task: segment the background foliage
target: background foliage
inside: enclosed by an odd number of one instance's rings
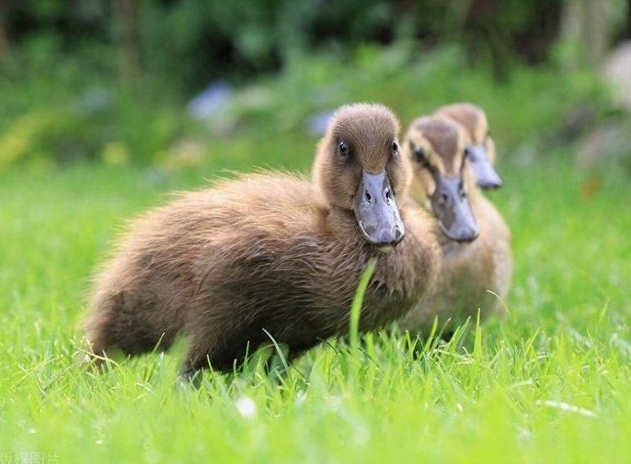
[[[622,0],[536,1],[500,0],[292,1],[6,0],[0,4],[0,317],[0,461],[13,463],[100,462],[508,462],[606,463],[630,461],[631,365],[630,214],[630,117],[600,78],[600,63],[608,47],[631,35],[628,3]],[[206,372],[199,389],[183,387],[177,378],[182,349],[124,360],[97,375],[80,363],[85,347],[77,326],[84,313],[91,274],[128,218],[169,198],[169,191],[203,187],[207,179],[264,166],[308,172],[325,115],[339,105],[356,100],[380,101],[394,108],[404,128],[414,118],[450,101],[467,100],[480,104],[488,113],[505,187],[488,195],[511,226],[516,269],[508,300],[509,318],[476,327],[473,322],[448,344],[431,339],[414,353],[406,336],[390,330],[368,334],[357,347],[334,339],[308,353],[284,376],[266,372],[255,360],[238,376]],[[613,127],[620,140],[613,157],[603,156],[602,134]],[[193,103],[210,96],[212,105],[203,117],[194,116]],[[580,160],[582,151],[597,160],[589,165]]]
[[[28,158],[45,164],[92,160],[116,163],[157,164],[186,147],[189,164],[209,142],[242,135],[251,122],[274,120],[271,129],[291,130],[291,124],[305,125],[310,116],[356,98],[385,99],[377,90],[393,81],[396,92],[385,100],[407,118],[405,99],[417,98],[419,111],[466,94],[465,87],[481,84],[479,102],[492,105],[493,88],[523,88],[523,92],[511,91],[527,105],[512,108],[507,120],[488,107],[489,114],[508,127],[497,136],[512,149],[517,138],[512,133],[537,117],[539,128],[547,116],[546,133],[558,131],[575,112],[588,111],[591,123],[610,110],[605,101],[592,98],[597,87],[588,81],[593,68],[577,54],[576,37],[564,33],[563,20],[573,2],[498,1],[490,0],[407,1],[317,0],[224,2],[220,1],[34,0],[27,2],[9,0],[0,5],[0,121],[0,168]],[[198,122],[183,110],[187,101],[217,81],[229,85],[229,104],[218,106],[221,116]],[[601,10],[608,21],[596,32],[611,42],[627,33],[624,0],[609,0]],[[547,110],[532,111],[526,97],[529,85],[534,92],[552,93],[556,73],[570,71],[578,76],[572,89],[559,85],[554,89],[571,94],[561,100],[546,102],[531,93]],[[353,91],[358,85],[375,90],[372,95]],[[436,73],[444,73],[444,81],[432,88]],[[588,16],[592,11],[584,7],[578,15]]]

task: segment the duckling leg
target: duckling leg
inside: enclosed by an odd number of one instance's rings
[[[201,370],[209,365],[211,354],[211,347],[209,344],[205,345],[198,341],[193,339],[186,355],[180,371],[180,375],[184,380],[197,385],[200,376]]]
[[[191,339],[191,344],[187,353],[182,367],[181,374],[185,379],[193,380],[202,369],[210,367],[218,371],[233,371],[245,357],[248,349],[248,339],[237,331],[217,322],[213,327],[199,325],[190,329]]]
[[[190,349],[182,368],[180,374],[184,381],[198,387],[201,379],[201,371],[208,366],[219,371],[231,371],[241,369],[252,359],[255,364],[262,359],[257,357],[261,349],[268,352],[262,354],[265,375],[280,383],[281,379],[286,376],[293,361],[304,354],[305,350],[289,351],[289,347],[284,344],[277,346],[265,344],[258,348],[248,342],[244,342],[246,348],[236,356],[234,350],[220,350],[212,357],[210,352],[200,355],[207,348]],[[253,353],[248,347],[253,347]]]
[[[225,372],[229,372],[239,368],[245,355],[245,351],[243,355],[227,353],[234,353],[226,348],[222,349],[213,344],[197,344],[193,343],[186,356],[181,369],[181,375],[184,379],[196,384],[196,380],[199,376],[202,370],[210,367],[216,371]]]
[[[218,371],[228,372],[240,370],[250,361],[254,363],[263,362],[267,373],[286,371],[292,360],[304,351],[300,349],[290,350],[288,344],[274,340],[269,333],[258,325],[239,327],[234,327],[234,318],[222,321],[216,318],[212,327],[198,325],[190,329],[191,339],[191,344],[182,366],[181,375],[188,380],[194,380],[200,370],[209,367]]]

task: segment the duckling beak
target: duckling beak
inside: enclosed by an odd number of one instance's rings
[[[362,169],[362,175],[359,187],[354,198],[354,211],[360,229],[365,239],[369,242],[385,249],[396,245],[404,238],[404,227],[389,179],[385,170],[377,174],[371,174]]]
[[[496,189],[502,186],[503,183],[501,179],[488,158],[486,148],[482,145],[471,145],[467,147],[467,157],[471,166],[478,186],[483,189]]]
[[[453,240],[461,242],[467,242],[472,241],[478,237],[479,233],[479,229],[468,200],[462,186],[462,179],[459,177],[448,178],[438,175],[435,180],[436,182],[436,188],[434,193],[431,198],[431,202],[432,208],[445,235]]]

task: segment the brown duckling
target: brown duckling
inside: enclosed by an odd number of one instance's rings
[[[414,175],[410,191],[413,198],[428,211],[433,211],[443,232],[439,239],[442,250],[442,266],[435,291],[428,301],[421,303],[400,321],[400,327],[414,332],[427,335],[431,329],[434,319],[438,317],[438,328],[446,336],[468,317],[476,317],[479,308],[482,318],[506,313],[503,301],[507,293],[512,272],[512,259],[509,229],[493,205],[483,197],[474,180],[465,146],[469,143],[465,132],[459,124],[445,116],[421,117],[412,123],[403,142],[402,150],[408,158],[412,160]]]
[[[495,189],[501,187],[503,182],[494,167],[496,156],[496,150],[494,142],[489,133],[489,126],[486,114],[479,106],[466,102],[461,102],[441,107],[436,111],[436,115],[448,117],[458,122],[464,129],[469,140],[466,147],[468,161],[478,186],[483,189]]]
[[[397,118],[385,107],[373,104],[354,104],[338,109],[317,149],[314,170],[315,183],[296,175],[272,173],[245,176],[235,180],[219,182],[210,189],[180,194],[171,204],[152,210],[133,223],[114,255],[97,276],[93,295],[91,313],[86,321],[87,337],[96,356],[118,350],[130,355],[169,347],[177,335],[185,335],[191,341],[182,372],[189,377],[209,364],[217,370],[232,370],[260,345],[273,340],[288,347],[290,356],[295,356],[328,337],[347,334],[350,307],[358,282],[370,260],[375,259],[377,265],[362,303],[360,331],[381,327],[400,317],[426,295],[433,286],[438,269],[439,249],[434,235],[431,217],[406,197],[411,175],[410,163],[399,150]]]

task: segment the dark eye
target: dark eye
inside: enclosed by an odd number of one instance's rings
[[[422,163],[426,163],[425,152],[425,151],[422,147],[418,147],[413,149],[413,152],[414,158],[417,162]]]
[[[349,153],[349,149],[348,144],[344,141],[340,141],[338,145],[339,154],[342,159],[346,159],[347,158]]]
[[[397,153],[399,149],[399,147],[396,141],[395,140],[392,144],[392,151],[395,153]]]

